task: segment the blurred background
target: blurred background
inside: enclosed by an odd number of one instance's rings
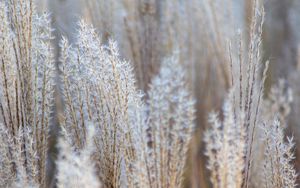
[[[233,51],[238,52],[238,42],[233,42],[241,40],[247,44],[249,36],[249,27],[251,20],[251,9],[253,0],[36,0],[37,9],[42,12],[46,11],[51,14],[54,31],[54,38],[53,43],[58,64],[59,51],[58,43],[62,36],[67,37],[71,42],[75,42],[76,36],[76,29],[78,21],[82,19],[93,25],[102,38],[104,44],[111,38],[117,41],[119,45],[121,56],[132,63],[136,74],[137,86],[142,90],[146,92],[151,79],[158,71],[163,58],[170,56],[175,51],[179,51],[180,61],[188,71],[189,85],[197,101],[197,109],[196,130],[190,146],[185,178],[185,187],[204,188],[209,187],[209,173],[205,167],[204,145],[202,141],[203,131],[208,127],[207,118],[209,113],[213,110],[219,110],[222,105],[224,97],[230,86],[230,81],[228,44],[232,43]],[[284,84],[293,89],[293,101],[288,121],[288,134],[295,137],[296,145],[300,146],[300,122],[298,118],[300,114],[300,22],[300,0],[266,0],[260,2],[265,8],[265,21],[263,35],[263,60],[270,60],[270,67],[266,84],[266,97],[269,88],[281,78],[285,80]],[[57,127],[52,126],[51,148],[50,153],[54,161],[56,155],[55,146]],[[57,94],[55,113],[62,111],[61,100]],[[300,170],[300,147],[296,152],[296,162],[297,170]],[[58,124],[54,117],[54,125]]]

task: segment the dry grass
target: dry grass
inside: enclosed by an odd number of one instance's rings
[[[290,113],[295,116],[298,93],[294,95],[287,82],[292,83],[292,88],[296,90],[297,70],[286,80],[282,79],[269,90],[265,91],[265,82],[268,75],[269,62],[264,60],[262,52],[263,46],[263,26],[265,14],[262,4],[257,0],[242,2],[226,2],[219,0],[160,1],[156,0],[81,1],[84,20],[77,21],[77,30],[53,41],[50,15],[37,13],[32,0],[5,0],[0,2],[0,176],[0,187],[79,187],[130,188],[136,187],[155,188],[200,187],[236,188],[263,187],[269,188],[296,187],[297,174],[294,165],[294,141],[285,135],[285,130],[288,126]],[[56,118],[61,129],[59,134],[57,168],[53,180],[49,178],[52,172],[47,167],[50,158],[48,138],[50,126],[56,126],[51,118]],[[59,89],[55,97],[62,98],[62,108],[53,114],[54,83]],[[247,20],[237,19],[241,13],[244,7],[247,11]],[[59,61],[57,75],[54,70],[54,54]],[[52,49],[51,42],[60,41],[57,50],[58,54]],[[76,23],[67,23],[64,29],[68,31]],[[209,113],[213,109],[221,109],[219,113]],[[59,21],[52,20],[54,28]]]
[[[2,148],[1,157],[1,186],[10,186],[15,181],[39,185],[45,188],[46,174],[47,146],[48,129],[49,125],[53,94],[53,61],[52,50],[50,42],[52,29],[51,31],[49,16],[45,14],[39,17],[36,13],[32,1],[6,1],[0,3],[1,13],[1,74],[0,79],[1,87],[0,91],[1,95],[0,107],[1,111],[0,121],[1,129],[1,150]]]

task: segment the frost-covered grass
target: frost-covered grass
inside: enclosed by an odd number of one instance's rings
[[[201,98],[194,99],[197,78],[206,71],[196,73],[187,64],[190,59],[181,47],[185,43],[176,39],[177,34],[172,32],[169,27],[160,25],[173,20],[180,27],[188,27],[183,24],[184,17],[176,22],[171,18],[168,11],[180,16],[170,10],[175,7],[181,10],[179,1],[172,5],[168,3],[158,5],[166,8],[161,20],[154,20],[157,10],[150,4],[143,4],[139,19],[134,15],[136,27],[142,29],[133,36],[127,36],[131,42],[133,63],[124,60],[121,54],[125,52],[106,32],[102,37],[92,25],[83,20],[79,21],[75,36],[76,40],[72,44],[65,36],[60,40],[59,71],[55,71],[52,41],[51,15],[45,14],[38,14],[31,0],[2,0],[0,6],[0,187],[50,187],[48,182],[57,187],[152,188],[172,188],[183,187],[184,175],[190,142],[195,131],[195,120],[201,119],[196,111],[202,102]],[[207,21],[216,22],[212,27],[214,42],[211,50],[216,52],[213,62],[217,59],[224,64],[212,63],[220,76],[215,80],[224,83],[229,90],[220,113],[211,113],[208,123],[210,126],[204,134],[206,162],[209,173],[205,174],[206,178],[211,180],[212,186],[217,188],[264,187],[269,188],[296,187],[297,174],[292,163],[294,159],[292,138],[285,139],[284,130],[292,101],[291,90],[284,87],[284,81],[280,80],[278,86],[272,87],[269,97],[264,97],[264,88],[269,63],[262,62],[261,51],[264,10],[255,0],[253,4],[248,44],[244,42],[241,31],[237,35],[238,41],[226,41],[223,37],[231,34],[221,27],[220,15],[215,15],[215,5],[203,1],[205,6],[202,10],[207,14]],[[50,126],[60,126],[56,164],[55,180],[48,180],[50,172],[47,167],[50,158],[48,141]],[[58,95],[62,98],[63,113],[53,113],[55,83],[59,89]],[[127,31],[131,34],[132,25],[126,25],[133,20],[125,20]],[[158,46],[157,38],[165,39],[163,46]],[[56,115],[59,125],[54,125],[52,119]],[[169,37],[158,30],[173,33]],[[97,1],[97,6],[108,5],[108,1],[102,4]],[[128,2],[124,1],[124,5],[129,12]],[[59,83],[55,82],[55,76],[59,76]],[[181,33],[177,36],[189,37],[185,34]],[[187,16],[188,12],[182,11],[183,15]],[[197,51],[194,46],[188,49]],[[164,52],[170,55],[163,58]],[[109,24],[103,21],[102,25]]]

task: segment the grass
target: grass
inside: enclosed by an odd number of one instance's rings
[[[194,182],[191,186],[233,188],[264,187],[269,188],[296,187],[297,174],[293,162],[295,158],[293,151],[295,146],[293,139],[285,136],[284,130],[287,126],[292,102],[292,90],[281,79],[266,97],[264,88],[270,62],[263,62],[262,53],[262,40],[265,9],[255,0],[246,8],[251,14],[248,32],[234,32],[234,17],[231,13],[231,4],[220,10],[220,1],[174,1],[173,4],[167,1],[90,1],[86,5],[85,19],[80,20],[71,40],[63,36],[59,44],[59,70],[55,71],[55,62],[51,21],[51,15],[38,13],[32,0],[5,0],[0,3],[0,168],[0,187],[78,187],[131,188],[135,187],[156,188],[171,188],[184,187],[186,178]],[[54,179],[49,179],[51,173],[50,162],[51,158],[49,139],[51,126],[59,127],[58,144],[58,157],[55,161],[56,167]],[[53,112],[55,87],[59,88],[57,95],[62,98],[62,110]],[[190,168],[201,169],[199,173],[185,175],[186,168],[193,164],[190,159],[197,159],[199,165]],[[198,26],[192,25],[194,20],[208,27],[198,35]],[[220,113],[209,113],[213,108],[220,109]],[[199,142],[205,150],[199,150]],[[121,18],[117,10],[122,10]],[[58,119],[57,126],[53,119]],[[210,183],[204,182],[209,179]]]

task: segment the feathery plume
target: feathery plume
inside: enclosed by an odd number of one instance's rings
[[[2,137],[8,139],[9,144],[3,148],[3,152],[4,158],[0,158],[4,163],[9,164],[9,167],[5,165],[0,168],[4,168],[8,167],[8,169],[1,169],[2,172],[6,171],[7,173],[0,174],[1,184],[5,186],[10,186],[13,181],[20,182],[28,181],[45,188],[46,180],[47,142],[52,102],[53,86],[53,76],[54,72],[51,42],[52,37],[51,34],[50,20],[48,14],[37,15],[32,0],[8,1],[0,1],[0,42],[1,46],[0,55],[1,60],[0,73],[0,122],[3,131],[1,131]],[[6,181],[8,173],[9,174],[11,181]]]
[[[110,40],[107,45],[102,45],[100,38],[92,27],[82,21],[79,23],[78,38],[77,43],[73,46],[68,45],[67,40],[63,39],[60,45],[62,49],[61,58],[62,65],[61,66],[63,86],[62,92],[66,106],[64,115],[61,119],[61,123],[70,134],[70,139],[76,149],[80,149],[85,141],[86,133],[86,126],[87,122],[92,122],[95,126],[97,136],[95,140],[96,148],[96,164],[99,176],[105,187],[116,187],[120,186],[121,168],[125,168],[127,174],[123,176],[127,178],[135,156],[133,145],[132,131],[136,128],[131,125],[135,118],[130,111],[137,109],[140,96],[135,87],[135,81],[130,64],[119,57],[118,47],[114,41]],[[128,184],[132,181],[127,180]]]
[[[194,116],[194,101],[191,97],[185,84],[185,72],[181,66],[178,57],[175,55],[163,61],[159,74],[153,78],[148,94],[149,98],[147,101],[147,114],[149,114],[147,121],[147,126],[142,128],[144,139],[147,138],[141,145],[142,146],[141,150],[144,150],[140,156],[145,158],[139,159],[145,162],[147,171],[147,177],[148,187],[180,187],[182,182],[182,174],[184,170],[187,150],[190,139],[192,135]]]
[[[244,126],[244,118],[243,114],[235,114],[232,96],[224,103],[223,110],[223,119],[221,122],[218,117],[215,113],[211,113],[209,121],[213,127],[204,134],[204,140],[206,144],[206,154],[208,158],[208,162],[207,167],[211,172],[211,182],[214,187],[228,188],[226,187],[241,188],[244,179],[243,174],[245,167],[244,159],[246,148],[246,130]]]
[[[96,176],[95,169],[95,165],[92,159],[93,154],[95,150],[94,139],[95,134],[94,130],[92,126],[89,126],[87,133],[87,137],[85,141],[85,145],[83,147],[80,151],[74,151],[71,144],[68,141],[61,138],[59,143],[60,151],[60,155],[58,161],[57,160],[58,172],[57,176],[58,182],[58,187],[61,188],[73,187],[76,188],[86,188],[93,187],[98,188],[100,187],[100,183]],[[64,137],[68,134],[65,130],[64,132]]]
[[[294,147],[293,138],[287,138],[287,142],[284,141],[284,133],[282,128],[278,119],[275,119],[273,123],[268,126],[265,122],[262,127],[264,131],[264,135],[263,138],[266,144],[265,151],[265,157],[263,169],[264,177],[263,175],[264,188],[277,188],[286,187],[293,188],[297,186],[296,182],[297,176],[296,171],[292,163],[294,159],[293,149]]]

